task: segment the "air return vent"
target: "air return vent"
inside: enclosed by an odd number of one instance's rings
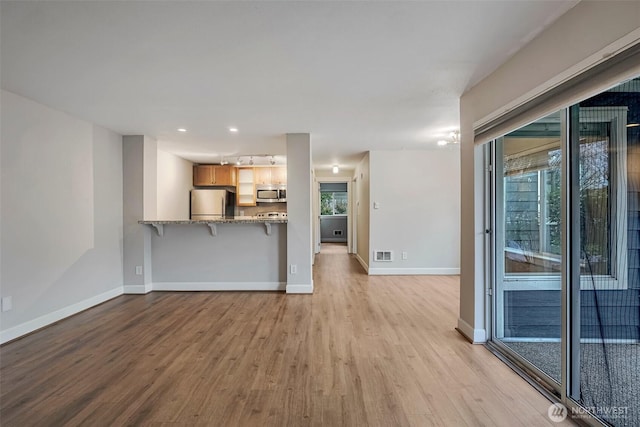
[[[391,251],[377,250],[375,251],[374,252],[374,259],[375,261],[384,262],[389,262],[393,261],[393,252]]]

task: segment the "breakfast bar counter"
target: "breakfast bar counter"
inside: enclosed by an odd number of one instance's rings
[[[182,225],[203,224],[209,227],[212,236],[217,236],[217,224],[264,224],[266,233],[267,235],[271,235],[271,224],[287,224],[287,218],[263,218],[248,216],[235,216],[237,217],[211,219],[191,220],[141,220],[137,222],[140,224],[145,224],[153,226],[156,230],[159,236],[164,236],[164,225]]]
[[[161,291],[285,291],[287,278],[287,218],[243,217],[230,218],[169,220],[139,220],[137,226],[143,228],[146,257],[142,261],[140,269],[145,279],[145,287],[132,288],[130,293],[145,293],[152,290]]]

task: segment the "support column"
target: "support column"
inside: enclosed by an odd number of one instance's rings
[[[152,290],[151,238],[152,228],[137,223],[140,220],[150,220],[157,219],[157,141],[145,136],[123,136],[123,272],[124,294],[145,294]]]
[[[306,133],[286,134],[287,154],[287,214],[288,218],[287,231],[287,280],[286,293],[313,294],[312,258],[313,254],[312,225],[312,163],[310,135]]]

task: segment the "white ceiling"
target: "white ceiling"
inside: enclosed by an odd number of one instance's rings
[[[548,25],[576,4],[576,0],[546,1],[477,1],[372,2],[248,1],[174,2],[1,2],[1,87],[123,134],[144,134],[157,138],[161,148],[195,161],[220,161],[219,155],[256,154],[285,154],[285,133],[309,132],[312,136],[314,166],[329,169],[334,163],[351,169],[367,150],[436,149],[436,141],[459,125],[458,97],[502,63]],[[228,132],[230,125],[239,127],[238,134]],[[187,128],[187,133],[176,132],[179,127]]]

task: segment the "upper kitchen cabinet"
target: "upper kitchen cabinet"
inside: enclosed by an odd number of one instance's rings
[[[194,165],[193,180],[193,184],[195,187],[208,186],[236,186],[236,174],[234,168],[228,165]]]
[[[271,167],[271,183],[274,184],[286,184],[287,182],[287,171],[286,167]]]
[[[235,186],[236,184],[236,177],[235,168],[228,165],[222,166],[214,166],[214,185]]]
[[[287,180],[287,172],[286,167],[256,167],[254,172],[255,180],[256,185],[273,184],[286,184]]]
[[[237,182],[236,201],[238,206],[256,206],[256,195],[254,179],[254,167],[241,167],[237,169]]]
[[[271,168],[269,167],[256,167],[254,170],[255,185],[267,184],[271,184]]]

